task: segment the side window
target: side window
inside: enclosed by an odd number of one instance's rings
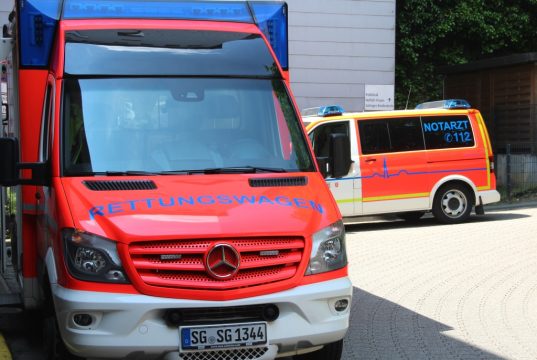
[[[315,129],[312,138],[311,136],[314,152],[317,157],[329,157],[329,134],[340,133],[347,134],[345,135],[349,136],[349,125],[348,120],[344,122],[338,122],[325,124],[320,126]]]
[[[49,84],[46,89],[45,100],[43,105],[43,109],[41,125],[40,143],[39,150],[39,160],[44,161],[48,160],[49,156],[50,125],[52,121],[53,97],[53,87]]]
[[[390,136],[388,130],[388,125],[386,120],[366,120],[364,121],[358,121],[362,154],[369,154],[390,152]]]
[[[421,126],[420,117],[405,117],[401,118],[390,119],[388,123],[391,144],[390,152],[425,150],[424,141]]]
[[[461,115],[453,116],[422,117],[422,123],[426,146],[427,149],[455,148],[460,147],[470,147],[474,145],[474,138],[470,122],[467,116]]]

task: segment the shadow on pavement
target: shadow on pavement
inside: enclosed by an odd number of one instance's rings
[[[477,359],[502,360],[503,358],[479,348],[449,336],[446,332],[454,329],[451,327],[424,316],[390,301],[354,287],[350,326],[344,342],[343,360],[392,359]]]
[[[356,222],[344,224],[347,232],[354,232],[373,231],[387,229],[410,228],[419,228],[433,226],[447,226],[438,222],[431,215],[427,214],[422,219],[415,221],[406,221],[398,219],[396,216],[388,215],[381,217],[371,217],[360,219]],[[493,212],[481,216],[473,215],[464,223],[449,225],[450,226],[463,226],[468,223],[495,221],[503,221],[520,219],[530,217],[530,215],[517,213],[501,212]]]
[[[353,291],[353,302],[351,312],[350,327],[344,341],[344,348],[342,360],[395,359],[476,359],[503,360],[503,358],[453,338],[445,333],[453,328],[384,299],[355,287]],[[40,350],[41,329],[37,320],[37,314],[25,313],[16,308],[0,307],[0,331],[4,336],[12,354],[13,360],[45,360]]]
[[[39,319],[39,314],[31,312],[24,312],[22,309],[14,307],[0,307],[0,331],[3,335],[10,350],[13,360],[44,360],[45,358],[41,349],[41,323]]]

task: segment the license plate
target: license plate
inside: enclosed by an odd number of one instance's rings
[[[224,325],[196,326],[180,327],[181,346],[181,350],[203,350],[221,348],[252,346],[263,345],[267,344],[267,338],[266,323],[249,323],[245,324],[230,324]]]

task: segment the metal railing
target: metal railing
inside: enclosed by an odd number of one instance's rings
[[[496,146],[495,157],[495,169],[497,181],[497,187],[502,195],[502,200],[512,201],[524,198],[528,198],[537,199],[537,143],[525,143],[505,144],[502,146]]]

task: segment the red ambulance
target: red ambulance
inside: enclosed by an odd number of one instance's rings
[[[12,18],[10,48],[2,56],[8,58],[10,123],[16,136],[0,139],[0,185],[18,186],[20,243],[22,297],[26,309],[37,308],[46,316],[43,325],[49,358],[269,359],[293,355],[301,359],[339,359],[349,321],[352,287],[348,277],[344,229],[340,213],[314,158],[289,88],[287,70],[287,6],[279,1],[18,0]],[[339,154],[350,146],[348,137],[332,138],[333,156],[329,161],[334,177],[345,167]]]

